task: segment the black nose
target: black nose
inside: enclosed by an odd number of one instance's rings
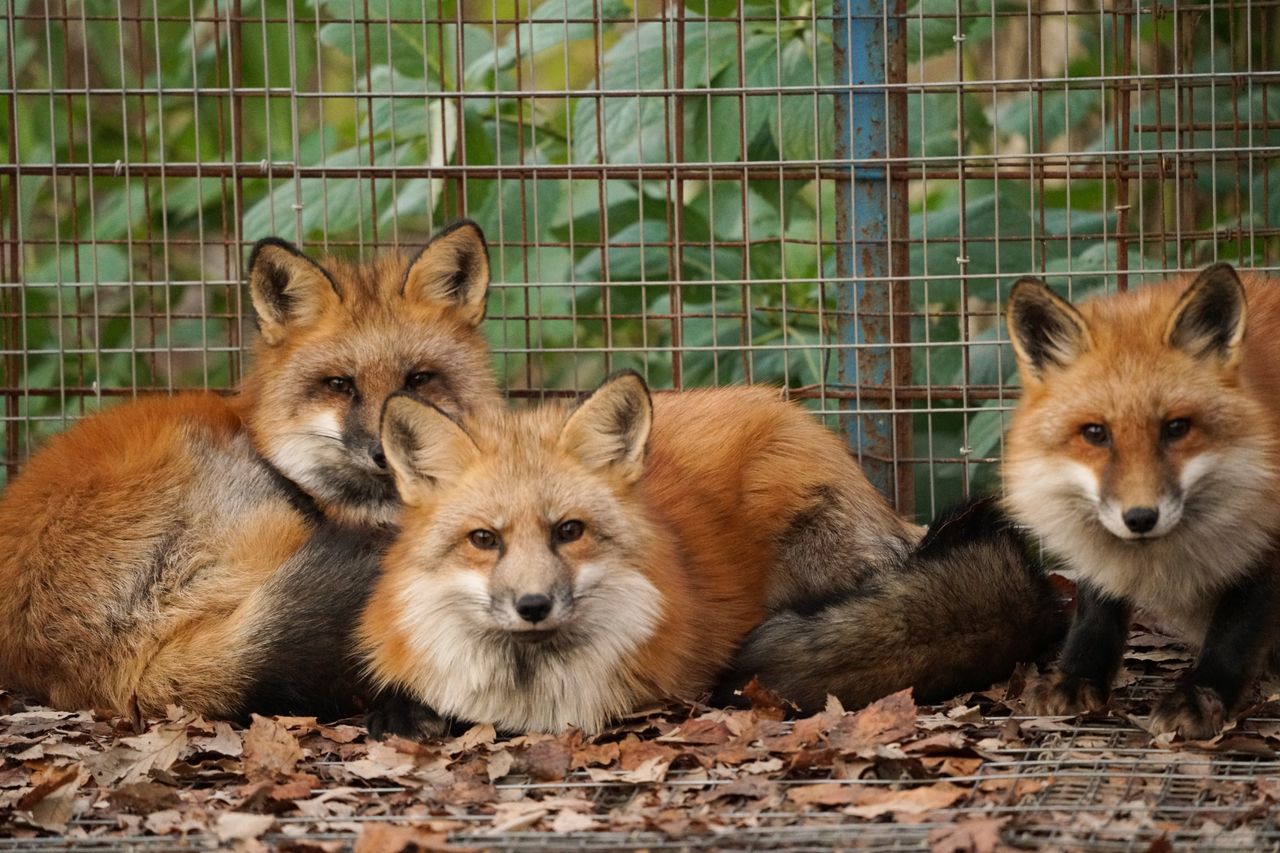
[[[1135,507],[1124,512],[1122,518],[1127,528],[1134,533],[1142,534],[1150,531],[1155,527],[1159,518],[1159,513],[1157,509],[1146,507]]]
[[[382,447],[381,443],[376,443],[370,446],[369,451],[370,456],[374,462],[379,468],[387,469],[387,460]]]
[[[549,596],[541,594],[528,594],[520,597],[515,604],[515,608],[520,617],[530,623],[537,623],[544,619],[552,610],[553,602]]]

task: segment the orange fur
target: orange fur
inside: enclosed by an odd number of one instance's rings
[[[7,641],[0,643],[0,668],[6,687],[32,692],[58,707],[104,706],[127,709],[152,658],[180,632],[188,611],[224,615],[275,567],[262,559],[236,560],[250,542],[273,542],[278,553],[301,541],[307,527],[283,499],[268,502],[256,512],[267,518],[236,518],[233,524],[212,523],[192,541],[178,576],[164,583],[141,573],[165,558],[156,548],[171,542],[178,526],[190,517],[182,511],[195,479],[202,475],[202,453],[233,453],[242,428],[230,405],[213,395],[183,395],[170,398],[147,398],[103,412],[50,441],[0,497],[0,585],[10,592],[0,600],[0,623]],[[152,697],[143,693],[136,698],[148,712],[160,711],[174,696]],[[181,676],[161,672],[160,677],[171,681]],[[193,659],[207,660],[212,648]],[[226,680],[216,669],[209,677]]]
[[[1040,537],[1045,547],[1077,573],[1081,602],[1056,676],[1029,693],[1034,708],[1053,713],[1073,713],[1104,701],[1117,665],[1129,606],[1140,607],[1161,626],[1202,650],[1194,668],[1156,707],[1152,728],[1201,738],[1213,735],[1274,642],[1275,543],[1280,526],[1280,287],[1260,276],[1239,277],[1227,264],[1217,264],[1192,277],[1069,305],[1035,282],[1019,282],[1010,298],[1009,325],[1025,390],[1008,433],[1004,471],[1007,507]]]
[[[572,430],[576,418],[621,383],[643,384],[634,376],[608,382],[576,411],[556,406],[468,419],[465,434],[442,417],[408,406],[387,413],[382,436],[409,507],[364,615],[361,633],[374,677],[452,715],[514,727],[552,728],[570,723],[591,727],[642,702],[665,697],[694,697],[709,687],[745,634],[765,617],[766,607],[831,585],[827,577],[798,582],[778,557],[788,532],[808,513],[825,509],[833,492],[866,533],[907,547],[919,532],[899,519],[863,477],[842,443],[799,408],[780,401],[776,391],[755,387],[656,394],[644,471],[636,481],[629,462],[594,463],[611,449],[597,434],[627,420],[638,406],[635,387],[618,412],[592,417],[591,430]],[[569,679],[585,685],[601,680],[619,685],[592,710],[522,712],[454,698],[468,679],[490,680],[477,669],[488,664],[478,647],[473,669],[457,664],[453,651],[510,628],[514,637],[527,627],[506,611],[528,590],[561,596],[564,616],[553,643],[599,616],[591,608],[617,613],[603,620],[614,625],[581,641],[603,647],[625,635],[634,642],[601,673],[590,655]],[[478,626],[439,627],[422,623],[428,612],[440,619],[475,605]],[[566,517],[585,523],[581,538],[558,546],[546,544]],[[467,539],[472,530],[491,528],[504,544],[502,553],[478,548]],[[580,587],[589,571],[618,582],[609,592],[584,595]],[[651,624],[627,609],[644,612],[649,588],[657,597],[656,617]],[[534,683],[522,691],[517,671],[510,699],[556,687]],[[424,649],[423,631],[443,634],[435,653]],[[456,600],[433,598],[455,582],[463,591]],[[463,463],[452,469],[432,451]],[[474,597],[488,595],[491,605],[475,604]],[[508,678],[499,663],[495,679]]]
[[[415,258],[393,256],[362,266],[330,259],[317,264],[278,240],[261,243],[251,263],[250,287],[262,332],[242,395],[228,400],[206,393],[139,399],[86,418],[39,450],[0,498],[0,683],[62,708],[101,706],[155,713],[176,702],[210,715],[241,713],[255,676],[290,649],[280,647],[281,599],[330,569],[298,562],[308,547],[325,553],[307,495],[333,520],[372,527],[390,522],[398,506],[390,475],[376,464],[377,423],[383,400],[393,392],[409,393],[458,413],[498,403],[480,324],[489,271],[482,235],[465,223],[441,234]],[[328,556],[335,565],[361,557],[357,544],[346,544],[349,552]],[[350,393],[331,389],[333,376],[349,381]],[[330,435],[318,434],[319,419],[333,426]]]

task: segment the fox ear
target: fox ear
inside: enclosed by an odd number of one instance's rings
[[[466,219],[439,233],[411,262],[401,292],[411,300],[455,302],[465,321],[476,327],[484,319],[490,279],[490,269],[486,241],[479,226]]]
[[[1009,336],[1019,363],[1025,374],[1039,379],[1050,366],[1066,366],[1092,346],[1091,337],[1083,317],[1070,303],[1053,293],[1042,280],[1026,276],[1015,283],[1010,295],[1006,315]]]
[[[409,506],[420,506],[439,488],[455,482],[464,471],[479,458],[479,450],[469,435],[454,421],[440,409],[404,394],[394,394],[384,404],[381,422],[381,439],[384,451],[402,501]]]
[[[596,470],[612,470],[629,483],[637,481],[643,473],[644,457],[652,422],[652,403],[647,385],[638,374],[628,371],[614,375],[581,402],[568,418],[558,440],[558,448],[580,459],[587,467]]]
[[[249,265],[250,293],[262,337],[270,346],[279,343],[291,327],[308,324],[327,310],[341,302],[341,294],[335,282],[321,266],[306,256],[294,245],[278,238],[265,238],[256,244],[250,256]]]
[[[1166,328],[1165,341],[1168,346],[1181,349],[1196,357],[1214,356],[1228,365],[1236,364],[1245,332],[1246,300],[1243,286],[1235,269],[1229,263],[1216,263],[1200,273],[1180,299],[1171,315]]]

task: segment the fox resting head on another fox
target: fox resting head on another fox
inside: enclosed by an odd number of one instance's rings
[[[280,240],[259,242],[250,260],[250,290],[260,329],[253,369],[245,383],[242,410],[259,452],[277,469],[314,498],[328,517],[357,526],[393,524],[400,505],[379,439],[379,420],[384,402],[393,393],[406,393],[456,416],[500,401],[485,342],[477,330],[485,314],[489,268],[484,238],[474,223],[462,222],[440,233],[416,256],[387,255],[370,264],[357,265],[331,259],[319,264]]]

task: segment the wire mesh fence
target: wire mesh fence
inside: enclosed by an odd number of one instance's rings
[[[1271,270],[1280,256],[1280,29],[1275,0],[1127,4],[1050,0],[687,0],[549,0],[482,2],[458,0],[6,0],[1,50],[0,293],[4,463],[9,477],[41,439],[113,398],[157,389],[233,387],[244,371],[243,264],[252,241],[278,234],[312,252],[364,256],[423,243],[435,228],[461,215],[476,219],[490,238],[496,281],[487,328],[510,396],[532,398],[589,388],[611,369],[637,368],[659,389],[748,381],[779,383],[847,434],[873,478],[904,510],[923,516],[970,490],[994,486],[1003,415],[1018,393],[999,317],[1006,288],[1019,274],[1042,273],[1074,294],[1132,285],[1219,259]]]

